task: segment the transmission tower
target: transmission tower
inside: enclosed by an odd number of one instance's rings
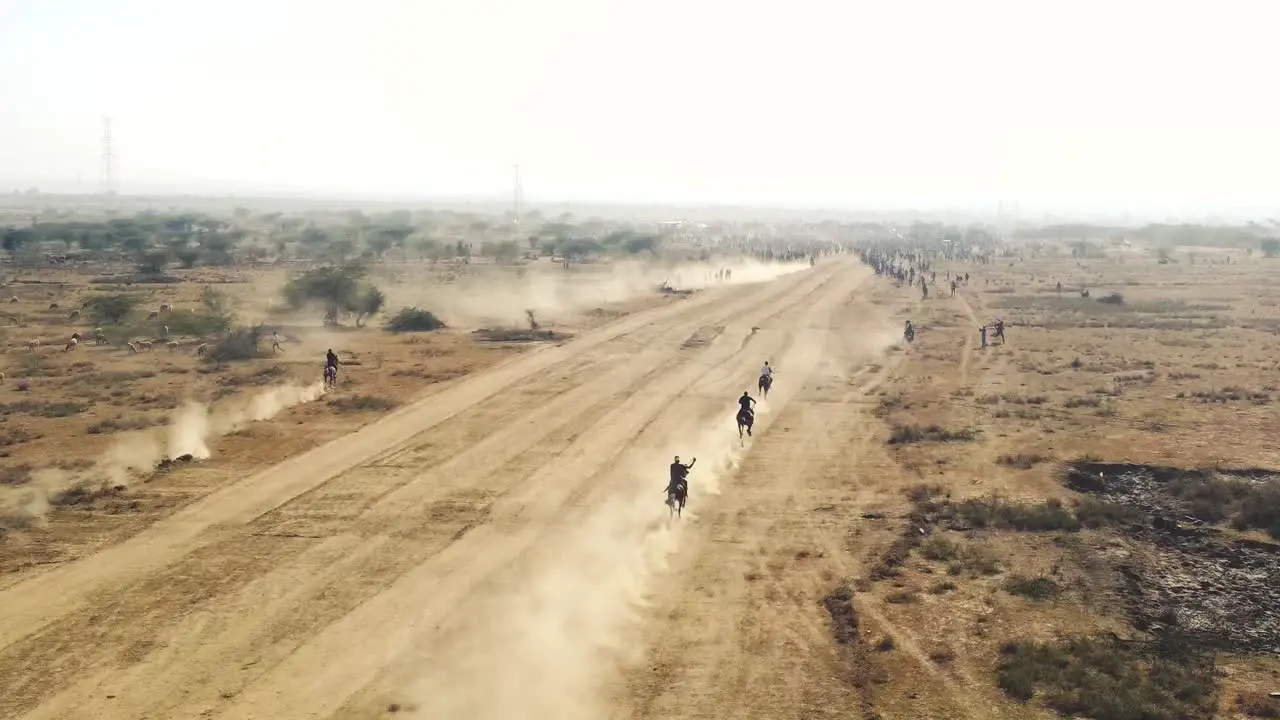
[[[102,173],[103,193],[107,195],[117,195],[115,172],[115,158],[112,134],[112,119],[108,116],[103,116],[103,134],[101,139],[102,147]]]

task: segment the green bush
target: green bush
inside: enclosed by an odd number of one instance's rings
[[[1018,595],[1030,600],[1039,601],[1049,600],[1057,597],[1060,591],[1059,585],[1053,580],[1044,576],[1032,578],[1015,575],[1008,580],[1005,585],[1005,590],[1011,594]]]
[[[1173,659],[1124,642],[1079,638],[1055,642],[1041,643],[1030,641],[1009,642],[1003,645],[996,671],[998,686],[1011,697],[1024,703],[1039,694],[1045,706],[1065,716],[1078,716],[1101,720],[1208,720],[1216,716],[1217,704],[1216,672],[1212,659],[1189,655]]]
[[[96,323],[117,325],[123,322],[144,300],[141,295],[120,293],[92,295],[84,301],[84,307],[89,317]]]
[[[206,360],[218,363],[255,359],[262,355],[260,343],[263,332],[261,326],[235,328],[228,331],[208,351],[205,356]]]
[[[391,332],[420,332],[433,331],[445,328],[446,324],[430,311],[416,308],[404,308],[388,321],[384,327]]]

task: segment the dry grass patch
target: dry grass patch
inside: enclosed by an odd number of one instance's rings
[[[976,439],[978,434],[976,430],[964,429],[956,431],[948,430],[936,425],[923,426],[907,425],[899,425],[894,427],[887,442],[892,445],[899,445],[921,443],[970,442]]]
[[[1216,716],[1218,697],[1216,669],[1212,658],[1184,651],[1166,654],[1167,646],[1158,648],[1113,640],[1075,638],[1051,642],[1015,641],[1006,643],[1001,649],[996,671],[997,685],[1011,698],[1025,703],[1037,697],[1044,706],[1066,716],[1079,716],[1100,720],[1208,720]]]

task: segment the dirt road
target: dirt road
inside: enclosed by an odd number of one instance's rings
[[[896,330],[861,299],[870,272],[848,260],[832,260],[766,284],[717,289],[660,310],[632,316],[562,346],[532,353],[402,410],[359,432],[247,478],[228,478],[224,488],[126,542],[0,590],[0,718],[366,718],[391,716],[495,718],[708,717],[815,717],[858,706],[860,693],[842,678],[822,609],[806,601],[835,578],[821,548],[845,532],[816,507],[854,492],[841,473],[857,455],[865,417],[856,402],[891,370],[866,338],[892,339]],[[741,447],[732,420],[733,398],[750,387],[764,358],[779,370],[773,393],[760,409],[755,438]],[[665,466],[674,454],[697,457],[686,519],[672,524],[662,504]]]

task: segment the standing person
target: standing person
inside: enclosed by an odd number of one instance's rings
[[[984,325],[980,327],[980,333],[981,349],[985,350],[987,347],[987,340],[988,326]]]

